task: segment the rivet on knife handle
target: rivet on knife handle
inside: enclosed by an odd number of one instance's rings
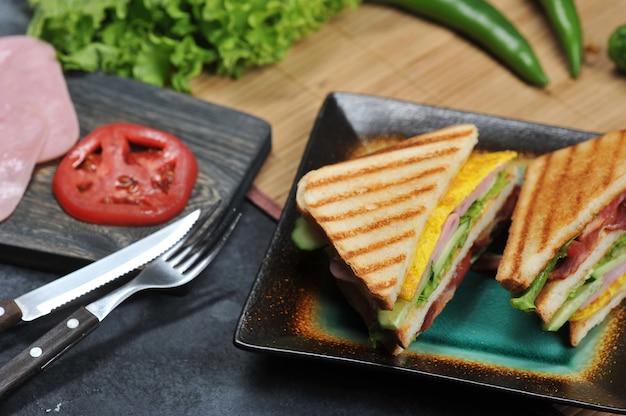
[[[18,306],[13,299],[7,299],[0,301],[0,332],[5,330],[16,325],[21,320],[22,316],[21,310]]]
[[[59,357],[71,347],[83,339],[90,333],[99,326],[100,321],[85,308],[81,307],[67,318],[0,368],[0,399],[38,373]]]

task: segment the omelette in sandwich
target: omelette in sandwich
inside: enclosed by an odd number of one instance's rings
[[[626,295],[626,131],[617,131],[540,156],[530,162],[526,168],[518,202],[513,214],[508,238],[496,275],[496,280],[512,293],[511,304],[520,310],[537,313],[545,330],[557,331],[569,322],[569,341],[573,347],[578,345],[591,329],[605,319],[611,310],[619,304]]]
[[[477,126],[467,124],[452,126],[413,137],[376,152],[308,172],[298,182],[296,194],[297,207],[307,225],[323,236],[330,253],[330,270],[348,301],[361,316],[369,329],[370,337],[393,354],[398,354],[408,347],[419,334],[428,328],[454,294],[473,260],[490,241],[493,226],[510,215],[518,182],[518,169],[511,162],[517,155],[511,151],[489,153],[474,151],[478,138]]]

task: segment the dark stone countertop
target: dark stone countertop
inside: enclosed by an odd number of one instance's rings
[[[536,403],[518,397],[458,384],[306,359],[268,355],[240,350],[233,345],[233,336],[240,313],[272,236],[276,222],[246,200],[241,222],[219,256],[205,273],[184,293],[143,292],[129,299],[104,320],[99,328],[66,354],[0,403],[0,415],[66,414],[71,415],[120,415],[289,414],[377,415],[383,413],[421,415],[501,415],[505,406],[507,415],[551,414],[552,408],[542,402]],[[64,309],[37,321],[16,327],[0,335],[0,362],[4,363],[65,317],[71,310]],[[0,278],[4,296],[17,296],[55,277],[48,273],[6,265],[0,265]]]

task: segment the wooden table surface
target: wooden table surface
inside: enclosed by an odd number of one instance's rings
[[[501,10],[529,40],[550,79],[550,85],[540,89],[526,84],[481,48],[446,28],[386,6],[367,4],[346,11],[313,34],[295,45],[281,63],[247,72],[242,78],[235,80],[204,74],[192,80],[192,94],[200,98],[253,114],[270,122],[273,130],[272,151],[254,183],[257,192],[252,198],[271,215],[278,216],[291,188],[296,170],[322,102],[330,92],[350,92],[372,94],[432,105],[483,113],[596,132],[626,129],[626,75],[618,73],[607,55],[607,41],[611,32],[618,26],[626,23],[626,4],[625,0],[576,1],[584,31],[585,59],[579,79],[570,78],[564,53],[536,1],[529,0],[493,0],[493,4]],[[567,416],[598,416],[609,414],[559,405],[557,409]]]
[[[529,86],[482,49],[446,28],[386,6],[365,4],[356,9],[348,9],[317,32],[296,44],[281,63],[248,72],[237,81],[204,74],[192,80],[192,93],[198,97],[254,114],[270,122],[273,130],[273,150],[255,182],[256,187],[281,207],[286,200],[299,162],[321,104],[328,93],[337,91],[373,94],[422,103],[591,131],[602,132],[626,128],[626,76],[619,74],[606,54],[608,36],[618,25],[626,23],[626,4],[624,0],[576,1],[583,26],[586,54],[580,77],[572,80],[559,44],[541,10],[533,0],[493,0],[496,4],[529,40],[551,81],[544,89]]]

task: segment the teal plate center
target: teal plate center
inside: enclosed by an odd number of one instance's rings
[[[510,295],[491,275],[469,272],[453,298],[427,331],[421,334],[404,354],[413,353],[504,367],[527,372],[565,376],[580,374],[591,365],[591,357],[604,332],[604,324],[594,328],[577,347],[571,347],[567,340],[567,325],[558,332],[543,332],[539,318],[533,314],[514,309],[509,303]],[[367,343],[367,332],[356,313],[350,308],[337,289],[336,293],[323,292],[319,300],[315,321],[324,333],[350,342]]]

